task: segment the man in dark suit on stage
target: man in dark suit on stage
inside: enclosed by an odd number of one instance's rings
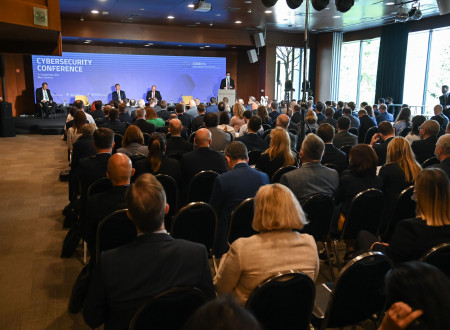
[[[119,84],[115,84],[115,89],[116,89],[112,94],[112,100],[118,102],[122,103],[125,102],[126,96],[125,92],[121,90],[120,91],[120,86]]]
[[[414,141],[411,146],[411,147],[414,154],[418,163],[421,164],[426,160],[434,156],[435,149],[437,140],[437,136],[440,130],[440,127],[438,122],[434,120],[426,120],[420,127],[419,133],[422,140]]]
[[[53,102],[53,98],[46,82],[43,82],[41,88],[36,89],[36,103],[39,104],[43,111],[42,116],[43,116],[44,112],[47,118],[48,118],[53,114],[55,113],[56,104]]]
[[[229,144],[225,150],[225,156],[227,160],[227,164],[230,171],[221,175],[215,179],[209,204],[211,204],[215,209],[219,218],[217,230],[216,249],[216,256],[221,257],[221,255],[227,251],[227,236],[230,216],[235,207],[247,198],[254,197],[260,187],[270,183],[268,175],[248,166],[248,154],[246,146],[242,142],[236,141]]]
[[[448,117],[450,117],[450,97],[449,88],[447,85],[443,85],[442,88],[442,93],[443,95],[439,97],[439,101],[443,108],[443,113]]]
[[[146,99],[148,103],[152,99],[156,99],[159,101],[157,102],[159,105],[162,100],[162,97],[159,91],[156,90],[156,85],[153,85],[150,91],[147,92]]]
[[[226,74],[226,78],[225,78],[221,80],[220,89],[226,89],[230,90],[231,89],[235,89],[235,83],[233,79],[231,79],[231,75],[230,72],[227,72]]]
[[[182,173],[186,183],[189,183],[193,176],[203,170],[212,170],[220,174],[227,171],[227,167],[226,160],[223,154],[209,149],[212,142],[211,133],[207,128],[201,128],[196,133],[194,142],[197,146],[197,150],[183,154],[181,161],[181,165]]]
[[[168,235],[164,227],[164,217],[169,210],[164,189],[154,176],[150,174],[143,174],[128,189],[126,196],[126,202],[128,209],[128,216],[136,226],[138,235],[133,242],[121,247],[103,252],[95,268],[84,305],[83,312],[84,319],[90,327],[97,328],[105,322],[105,330],[118,329],[127,329],[131,319],[141,305],[159,293],[175,287],[194,287],[198,288],[211,298],[215,295],[206,249],[204,245],[184,240],[175,239]]]

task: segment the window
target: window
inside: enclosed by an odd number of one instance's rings
[[[276,54],[276,66],[280,65],[279,80],[275,82],[275,99],[280,100],[285,99],[285,84],[286,80],[291,80],[293,87],[295,90],[292,94],[292,98],[298,100],[302,99],[302,91],[301,86],[303,79],[303,48],[286,47],[277,47]]]
[[[339,100],[346,102],[354,101],[358,104],[364,101],[370,103],[374,102],[375,94],[380,38],[357,41],[343,43],[341,54],[340,76],[339,83]]]

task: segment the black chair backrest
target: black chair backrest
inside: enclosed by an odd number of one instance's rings
[[[436,157],[433,157],[429,158],[422,163],[422,168],[425,168],[430,167],[430,166],[439,164],[440,162]]]
[[[369,144],[374,134],[375,135],[378,131],[378,127],[376,126],[372,126],[374,127],[369,128],[366,133],[364,140],[365,145],[366,144]]]
[[[345,145],[341,147],[340,150],[346,153],[347,157],[349,156],[349,153],[353,146],[354,145]]]
[[[254,208],[254,198],[247,198],[232,211],[229,224],[228,239],[228,243],[230,244],[237,239],[241,237],[249,237],[257,233],[252,227]]]
[[[445,274],[450,278],[450,242],[446,242],[448,243],[443,243],[433,248],[424,255],[421,259],[421,261],[425,262],[434,266],[441,270]]]
[[[256,149],[248,152],[248,164],[251,165],[255,165],[258,160],[261,156],[262,151],[260,150],[256,150]]]
[[[386,274],[391,268],[390,260],[386,256],[379,252],[368,252],[353,259],[342,269],[334,285],[334,289],[330,297],[324,319],[321,329],[343,327],[357,324],[371,317],[373,314],[378,313],[382,310],[384,302],[384,279]]]
[[[302,273],[294,271],[284,273],[280,273],[270,277],[261,283],[251,294],[245,306],[251,311],[262,326],[262,328],[267,330],[288,329],[309,329],[309,324],[315,296],[315,289],[314,282],[306,275]]]
[[[355,239],[359,231],[366,230],[377,236],[384,209],[384,196],[382,191],[371,188],[358,193],[353,199],[350,205],[349,211],[346,218],[340,239]]]
[[[389,241],[394,231],[397,224],[402,220],[413,218],[416,216],[416,202],[411,198],[413,194],[414,190],[414,186],[410,186],[402,191],[397,198],[395,202],[394,207],[385,231],[383,238],[384,241]]]
[[[179,238],[195,242],[204,244],[212,255],[214,251],[218,221],[216,212],[212,206],[203,202],[193,202],[181,208],[175,216],[172,225],[170,233],[175,238]]]
[[[262,124],[262,129],[263,127],[264,131],[270,130],[273,128],[268,124]]]
[[[148,133],[143,133],[144,141],[144,145],[148,146],[149,142],[151,138],[151,135]]]
[[[285,166],[278,169],[273,175],[271,179],[271,183],[279,183],[282,175],[291,171],[297,169],[297,167],[292,165],[288,166]]]
[[[271,134],[269,133],[273,130],[271,129],[267,129],[269,130],[265,130],[262,137],[264,140],[268,134],[269,135]]]
[[[97,180],[92,183],[88,188],[87,192],[87,196],[88,198],[93,195],[104,192],[112,188],[112,184],[109,178],[105,177]]]
[[[115,133],[114,134],[114,140],[115,144],[114,146],[114,150],[116,150],[122,147],[122,143],[123,137],[121,134]]]
[[[348,132],[354,135],[358,136],[359,133],[357,128],[356,127],[352,127],[348,129]]]
[[[192,144],[194,144],[194,140],[196,132],[194,132],[190,134],[188,141]]]
[[[181,153],[170,153],[172,154],[168,154],[167,157],[173,159],[177,160],[177,161],[181,162],[181,161],[183,154]]]
[[[306,214],[309,223],[303,227],[302,232],[312,235],[316,241],[320,241],[323,242],[327,240],[330,230],[331,223],[334,209],[334,200],[332,196],[328,194],[320,194],[315,194],[302,201],[301,204],[303,209]]]
[[[207,171],[202,171],[196,174],[191,180],[188,187],[187,197],[189,202],[193,202],[200,201],[208,203],[210,198],[215,178],[220,175],[216,172],[211,170],[205,170]]]
[[[165,228],[171,228],[172,219],[178,209],[178,187],[176,182],[171,176],[163,174],[156,175],[156,179],[160,182],[164,189],[166,196],[167,204],[169,204],[169,211],[165,218]]]
[[[96,254],[97,260],[99,260],[100,254],[103,251],[119,247],[131,242],[135,239],[137,234],[135,225],[127,216],[127,209],[122,209],[111,213],[102,220],[100,222],[97,228],[96,236]]]
[[[130,323],[129,330],[146,330],[150,329],[161,330],[166,329],[181,330],[188,319],[201,306],[208,301],[208,297],[200,290],[196,288],[186,288],[178,287],[166,291],[156,296],[137,310]]]

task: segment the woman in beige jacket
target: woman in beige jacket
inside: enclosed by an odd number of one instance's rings
[[[301,271],[315,281],[319,271],[319,262],[317,248],[314,238],[307,234],[302,234],[292,229],[301,229],[306,222],[306,217],[296,198],[288,188],[279,184],[262,186],[255,196],[255,204],[253,228],[260,233],[247,238],[241,238],[233,242],[227,254],[222,257],[217,274],[214,280],[216,291],[220,294],[231,293],[241,304],[245,304],[250,294],[263,280],[276,273],[291,270]]]

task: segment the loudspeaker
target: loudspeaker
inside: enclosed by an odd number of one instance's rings
[[[250,63],[254,63],[258,61],[258,57],[255,49],[250,49],[252,50],[248,50],[247,52],[249,60]]]
[[[12,117],[12,107],[11,103],[10,103],[2,102],[4,103],[0,103],[0,137],[12,137],[16,136],[15,133],[15,125],[14,120]]]
[[[279,61],[277,61],[277,66],[276,81],[279,82],[280,82],[280,66],[281,62]]]
[[[7,102],[3,102],[1,103],[0,104],[0,121],[7,118],[12,118],[12,104]]]
[[[258,48],[263,47],[265,46],[265,42],[264,38],[263,33],[255,33],[257,34],[253,34],[253,37],[255,42],[255,46]]]
[[[448,0],[437,0],[437,3],[440,15],[446,15],[444,14],[450,13],[450,1]]]
[[[0,77],[4,77],[5,71],[4,60],[4,56],[0,54]]]

